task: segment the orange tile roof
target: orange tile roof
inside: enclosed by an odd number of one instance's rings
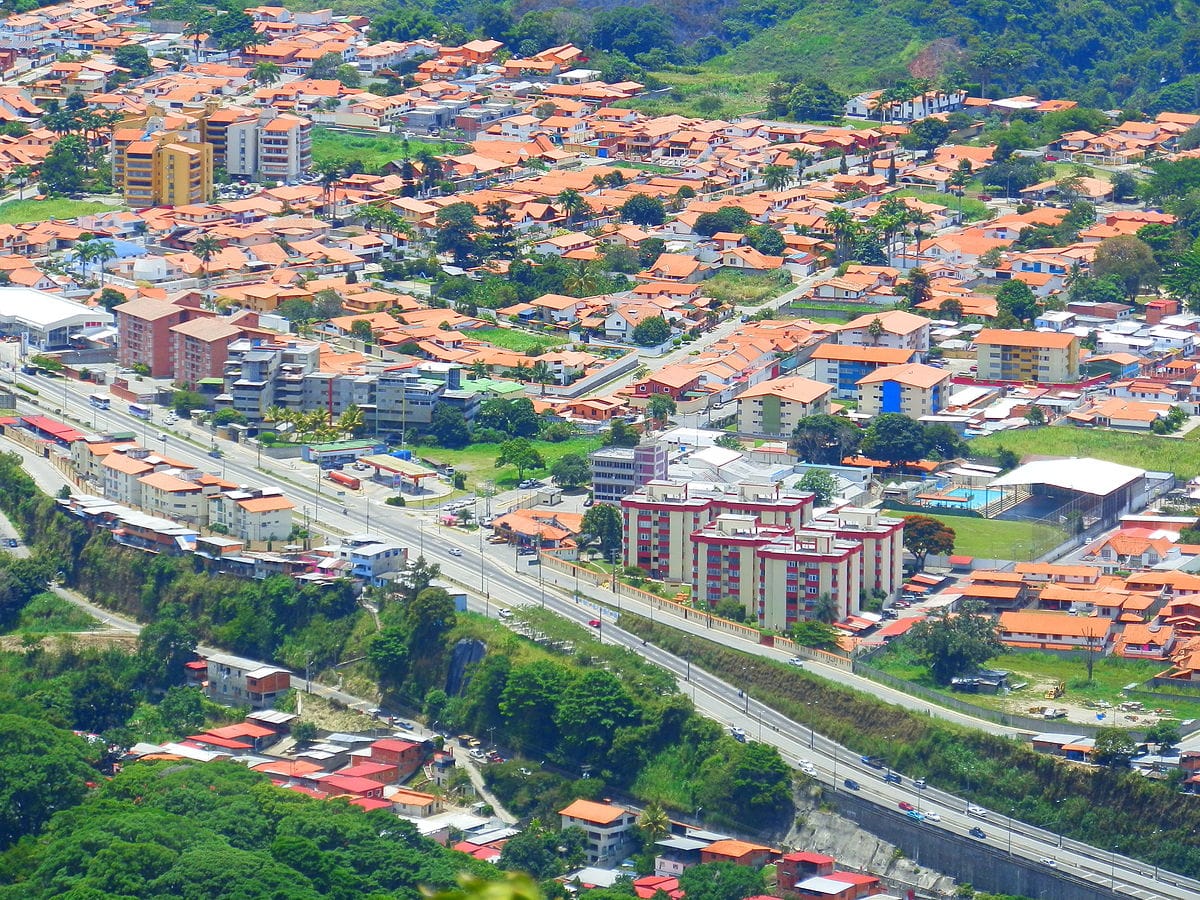
[[[999,346],[1009,346],[1054,349],[1065,349],[1078,340],[1074,335],[1054,332],[1035,332],[1016,330],[994,329],[983,329],[976,335],[975,343]]]
[[[611,824],[630,812],[626,809],[612,805],[579,799],[559,811],[560,815],[583,820],[601,825]]]

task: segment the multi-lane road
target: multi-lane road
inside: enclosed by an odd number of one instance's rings
[[[148,424],[127,414],[118,400],[108,412],[91,408],[85,387],[61,379],[21,378],[37,385],[41,410],[61,413],[90,428],[144,432],[147,445],[180,461],[223,474],[227,479],[251,485],[272,484],[283,488],[296,503],[306,506],[309,518],[334,532],[353,533],[370,530],[418,550],[441,567],[442,574],[469,591],[471,609],[495,616],[501,608],[542,606],[582,626],[599,617],[601,640],[623,645],[672,673],[702,713],[773,746],[792,764],[810,761],[818,779],[836,790],[844,790],[847,777],[860,785],[857,794],[894,811],[903,800],[939,816],[941,821],[913,821],[912,828],[941,829],[966,837],[973,826],[983,830],[987,846],[1039,866],[1052,859],[1058,871],[1142,900],[1193,900],[1200,895],[1200,883],[1104,849],[1073,841],[1009,818],[1004,812],[988,811],[982,816],[967,814],[968,801],[932,786],[918,792],[905,772],[899,785],[886,782],[879,770],[865,766],[854,753],[744,695],[733,686],[616,626],[612,607],[578,595],[565,577],[562,587],[509,548],[485,544],[454,529],[441,529],[422,512],[366,503],[361,496],[331,497],[329,487],[321,486],[314,466],[270,461],[264,469],[257,468],[254,450],[222,442],[223,457],[219,461],[207,456],[208,437],[184,424],[165,429],[160,421]],[[579,589],[646,615],[664,620],[665,611],[582,584]],[[855,680],[847,671],[805,662],[808,670],[843,683]],[[779,658],[779,653],[722,632],[721,642]],[[705,623],[669,617],[669,624],[702,634]],[[362,710],[372,702],[325,690]],[[971,725],[1012,733],[1010,729],[969,719]],[[899,693],[895,699],[919,708],[919,702]],[[880,685],[866,682],[871,693],[885,693]]]

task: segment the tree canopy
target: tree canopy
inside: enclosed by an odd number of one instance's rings
[[[930,669],[937,684],[948,684],[955,677],[973,672],[990,659],[1005,652],[1005,646],[1000,642],[993,617],[983,613],[981,605],[967,601],[961,604],[956,614],[935,614],[921,621],[909,631],[907,642]]]

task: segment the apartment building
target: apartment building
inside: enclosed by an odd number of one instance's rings
[[[141,363],[149,366],[151,376],[159,378],[170,376],[174,370],[171,348],[171,329],[189,319],[189,310],[164,301],[145,298],[139,298],[119,305],[114,308],[118,333],[118,363],[127,368]]]
[[[917,363],[881,367],[860,379],[857,385],[857,404],[859,412],[871,416],[887,413],[900,413],[915,419],[938,412],[946,406],[951,392],[951,374],[949,370]]]
[[[312,168],[312,152],[311,121],[295,115],[282,114],[260,124],[257,133],[257,158],[256,177],[283,182],[296,180]]]
[[[975,344],[977,355],[977,379],[986,381],[1050,384],[1072,383],[1079,380],[1079,341],[1077,335],[1066,333],[995,329],[983,329],[976,335]]]
[[[930,348],[930,319],[902,310],[882,310],[877,313],[868,313],[853,320],[840,327],[837,332],[836,339],[838,345],[864,347],[878,347],[914,350],[922,360]]]
[[[586,853],[588,862],[594,865],[604,863],[614,864],[620,861],[633,849],[637,816],[631,811],[615,805],[579,799],[560,811],[562,828],[576,827],[582,829],[587,835]]]
[[[141,498],[140,506],[152,514],[175,521],[204,526],[208,521],[208,494],[215,493],[216,487],[206,488],[184,472],[176,469],[167,469],[150,473],[139,478]],[[192,470],[190,475],[199,474]]]
[[[863,551],[860,556],[860,586],[865,593],[877,591],[890,598],[896,597],[903,585],[903,519],[886,516],[881,510],[873,508],[843,507],[823,514],[808,524],[809,530],[829,532],[840,540],[853,541],[862,545]]]
[[[630,448],[616,447],[605,447],[591,453],[593,499],[597,502],[619,503],[622,499],[650,481],[666,479],[668,472],[668,448],[664,443],[654,442]]]
[[[221,317],[195,319],[183,322],[170,328],[172,367],[175,382],[180,385],[189,386],[199,383],[202,379],[222,377],[230,343],[243,336],[242,328]]]
[[[829,384],[798,376],[768,380],[744,391],[737,398],[737,420],[739,433],[772,437],[790,436],[802,418],[812,415],[829,413],[832,388]]]
[[[249,706],[255,709],[269,707],[291,688],[289,671],[269,664],[225,654],[211,654],[207,659],[205,694],[212,700],[232,706]]]
[[[350,574],[374,586],[381,586],[392,576],[404,569],[407,563],[407,550],[398,545],[382,541],[369,535],[360,535],[345,537],[336,549],[336,557],[350,563]]]
[[[237,539],[249,542],[260,542],[286,540],[291,535],[295,505],[276,489],[238,489],[211,497],[209,518],[211,527],[219,526]]]
[[[755,516],[762,525],[779,525],[795,530],[803,527],[812,519],[813,494],[782,490],[777,483],[743,482],[736,484],[703,484],[670,480],[654,480],[621,500],[624,528],[624,565],[641,567],[653,577],[683,583],[691,582],[692,535],[720,515],[729,513]]]
[[[212,146],[190,136],[191,133],[170,132],[124,143],[114,139],[113,162],[113,185],[123,193],[125,200],[131,207],[178,206],[206,203],[211,199],[213,186],[213,161]]]
[[[825,344],[816,348],[812,355],[815,365],[815,379],[832,387],[837,399],[857,399],[858,381],[882,367],[904,365],[917,361],[918,351],[906,348],[869,347],[835,344]]]
[[[723,514],[692,535],[692,597],[702,598],[712,605],[725,598],[738,599],[748,614],[763,627],[786,632],[798,622],[814,617],[819,600],[826,595],[833,599],[839,619],[859,611],[863,546],[859,541],[844,540],[826,531],[794,530],[787,526],[763,525],[753,515]]]

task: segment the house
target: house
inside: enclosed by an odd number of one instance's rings
[[[794,891],[796,884],[814,876],[827,876],[833,873],[836,862],[835,858],[809,851],[799,851],[785,854],[776,862],[776,871],[779,889],[786,891]]]
[[[1076,616],[1062,613],[1007,611],[999,615],[998,634],[1001,641],[1008,646],[1017,649],[1050,650],[1089,650],[1099,653],[1106,653],[1111,639],[1112,622],[1104,618]]]
[[[590,864],[616,864],[633,848],[637,816],[632,812],[622,807],[607,803],[601,803],[579,799],[559,811],[562,828],[579,827],[587,834],[586,856]]]
[[[264,663],[226,654],[212,654],[207,657],[207,696],[214,701],[232,706],[249,706],[254,709],[272,706],[274,702],[291,688],[291,674],[288,670]]]
[[[724,862],[751,867],[758,869],[768,864],[778,853],[770,847],[732,839],[716,840],[700,851],[701,863]]]
[[[947,404],[951,389],[951,374],[950,370],[914,363],[904,365],[881,366],[858,381],[858,411],[863,414],[873,416],[885,413],[901,413],[915,419],[940,412]]]
[[[794,376],[765,381],[742,392],[737,398],[737,412],[738,431],[742,434],[778,437],[791,435],[801,419],[811,415],[830,413],[829,399],[833,389],[829,384],[798,376]]]

